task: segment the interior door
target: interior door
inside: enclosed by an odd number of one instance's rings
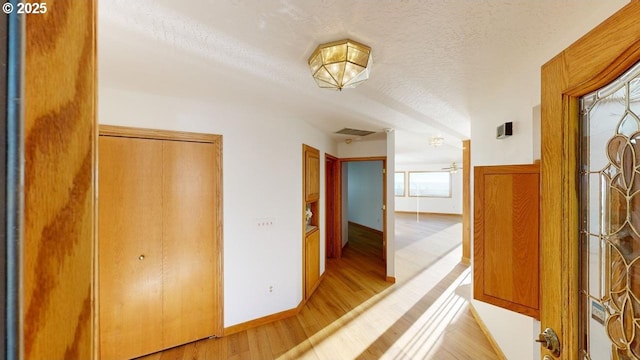
[[[623,222],[610,216],[598,225],[604,232],[597,236],[592,236],[595,225],[583,224],[580,216],[585,214],[590,206],[605,214],[619,216],[619,211],[606,210],[608,206],[627,206],[636,179],[633,175],[617,182],[612,179],[623,171],[622,159],[636,159],[633,150],[608,151],[609,145],[603,146],[604,157],[613,161],[613,172],[599,173],[608,166],[602,162],[602,169],[580,167],[580,144],[583,136],[580,118],[580,98],[611,83],[640,61],[640,1],[633,1],[542,67],[542,111],[541,226],[541,329],[552,328],[559,337],[560,353],[544,348],[540,356],[564,359],[631,359],[639,357],[629,350],[630,344],[626,344],[626,349],[620,349],[620,340],[629,341],[637,334],[636,309],[640,309],[633,291],[623,291],[620,283],[634,278],[632,263],[616,255],[606,256],[616,251],[608,247],[609,229],[632,222],[631,211],[623,210]],[[586,330],[580,331],[580,323],[589,321],[598,309],[592,307],[590,290],[580,291],[579,275],[582,266],[598,256],[580,256],[580,239],[584,239],[588,249],[591,244],[597,253],[601,247],[605,256],[600,258],[602,280],[593,282],[598,291],[613,287],[619,299],[605,298],[601,305],[612,306],[604,309],[604,329],[614,329],[608,334],[615,339],[604,345],[604,353],[591,356],[587,351],[595,345]],[[609,196],[610,205],[579,201],[579,181],[600,181],[603,176],[608,178],[603,184],[624,184],[617,194]],[[618,126],[613,125],[614,131],[607,139],[615,138]],[[612,194],[611,190],[603,189],[604,194]],[[588,277],[584,277],[586,285],[591,283]],[[627,261],[623,266],[614,264]],[[623,276],[620,269],[627,272]],[[543,343],[551,343],[544,338]],[[613,311],[620,306],[619,312]],[[593,272],[591,280],[596,278]]]
[[[216,158],[214,144],[208,143],[165,141],[163,145],[163,212],[162,217],[163,234],[162,251],[164,260],[162,269],[164,292],[163,311],[165,315],[163,348],[185,343],[208,337],[216,333],[216,296],[215,281],[217,274],[215,241],[217,229],[215,225],[216,195],[214,173]]]
[[[162,348],[162,268],[162,199],[159,195],[162,188],[162,141],[145,139],[99,136],[99,209],[98,226],[99,246],[98,251],[100,299],[99,303],[101,359],[114,359],[150,353]]]

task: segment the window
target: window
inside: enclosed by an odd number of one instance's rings
[[[409,172],[409,196],[418,197],[451,197],[451,176],[450,172]]]
[[[395,191],[395,196],[403,197],[406,196],[405,177],[405,172],[395,172],[395,183],[394,187]]]

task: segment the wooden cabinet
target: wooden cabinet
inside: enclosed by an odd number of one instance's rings
[[[99,291],[99,312],[101,359],[132,358],[214,335],[221,335],[222,324],[221,297],[221,262],[218,215],[220,189],[217,147],[215,143],[101,135],[99,141],[99,223],[98,227]]]
[[[316,287],[320,278],[320,262],[319,264],[320,256],[319,252],[320,250],[320,234],[319,229],[315,228],[308,232],[305,237],[305,294],[311,295]]]
[[[320,195],[320,159],[319,150],[307,145],[303,145],[303,206],[302,210],[303,216],[303,278],[304,300],[308,299],[319,284],[320,280],[320,236],[319,221],[320,207],[319,203]],[[307,211],[310,211],[312,215],[308,221],[306,217]]]
[[[539,164],[517,165],[474,167],[474,298],[489,303],[539,319],[539,185]]]
[[[129,138],[99,137],[99,205],[98,240],[100,311],[99,310],[101,359],[112,359],[137,356],[155,351],[162,346],[162,298],[162,247],[157,245],[162,241],[162,189],[162,142]]]
[[[320,192],[320,161],[319,150],[303,144],[304,164],[304,180],[305,202],[311,202],[318,201]]]

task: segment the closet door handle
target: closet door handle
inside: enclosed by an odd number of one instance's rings
[[[142,254],[137,258],[142,261],[143,260],[145,259],[145,255],[143,254]]]

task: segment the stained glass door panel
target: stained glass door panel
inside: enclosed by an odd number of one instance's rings
[[[580,101],[582,138],[581,145],[580,202],[580,351],[582,359],[597,360],[615,360],[640,359],[640,64],[637,64],[616,80],[603,88],[582,97]]]

